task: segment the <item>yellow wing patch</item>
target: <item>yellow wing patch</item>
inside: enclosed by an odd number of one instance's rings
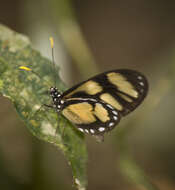
[[[85,82],[85,83],[81,85],[77,88],[67,95],[65,96],[68,97],[77,92],[82,91],[83,91],[90,95],[94,95],[102,91],[103,89],[98,83],[90,80],[91,81]]]
[[[118,95],[126,101],[129,102],[133,102],[133,100],[129,97],[121,93],[117,92]]]
[[[108,112],[101,104],[97,103],[96,102],[94,113],[99,119],[100,120],[103,122],[105,122],[111,119],[109,117],[108,115]]]
[[[78,104],[73,104],[68,106],[64,109],[62,113],[64,113],[62,114],[72,122],[76,124],[88,124],[96,121],[96,119],[93,114],[92,109],[93,109],[92,105],[91,105],[88,103],[76,103]]]
[[[76,103],[78,104],[73,104],[66,107],[63,111],[62,114],[72,122],[76,124],[89,124],[95,122],[96,120],[95,116],[100,120],[103,122],[106,122],[111,119],[110,118],[108,114],[108,112],[100,103],[96,103],[95,106],[94,111],[92,105],[88,103]]]
[[[107,93],[105,93],[101,95],[100,98],[104,101],[116,108],[116,109],[121,111],[123,108],[123,106],[113,97],[109,94]]]
[[[125,77],[119,73],[111,72],[112,73],[108,73],[107,76],[109,81],[113,84],[121,91],[135,98],[139,97],[138,96],[138,92],[135,90],[134,89],[133,85],[127,81]]]

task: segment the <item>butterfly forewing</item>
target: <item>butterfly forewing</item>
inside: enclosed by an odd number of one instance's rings
[[[89,99],[93,99],[100,102],[104,102],[106,104],[104,105],[109,105],[113,107],[118,112],[123,116],[126,115],[132,111],[142,102],[146,95],[148,90],[148,84],[146,79],[143,74],[140,73],[136,71],[124,69],[120,69],[122,70],[115,70],[103,73],[89,79],[77,85],[63,93],[63,97],[66,101],[66,99],[74,98]]]

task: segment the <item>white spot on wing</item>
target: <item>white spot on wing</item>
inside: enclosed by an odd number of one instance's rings
[[[85,132],[88,133],[89,133],[88,129],[85,129]]]
[[[142,86],[144,86],[144,83],[142,82],[138,83]]]
[[[92,129],[90,129],[91,134],[92,133],[94,133],[96,132]]]
[[[98,130],[101,132],[105,130],[105,128],[104,127],[100,127]]]
[[[119,118],[117,116],[113,116],[113,119],[116,120]]]
[[[94,99],[90,99],[91,101],[96,102],[98,102]]]
[[[85,131],[81,128],[78,128],[78,131],[79,129],[82,133],[83,132]]]
[[[61,100],[60,103],[63,104],[64,102],[65,101]]]
[[[142,79],[142,76],[140,76],[136,77],[140,80]]]
[[[114,124],[115,123],[111,122],[109,123],[109,127],[113,126]]]
[[[107,108],[108,107],[112,109],[114,109],[111,105],[107,104]]]
[[[115,115],[118,115],[118,112],[117,111],[113,111],[111,112]]]

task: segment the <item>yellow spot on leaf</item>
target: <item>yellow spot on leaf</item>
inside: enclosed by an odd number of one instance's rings
[[[34,120],[30,120],[30,123],[35,127],[37,127],[37,122]]]

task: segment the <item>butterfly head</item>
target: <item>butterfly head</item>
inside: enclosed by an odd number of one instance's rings
[[[64,103],[64,101],[62,99],[61,94],[56,87],[51,87],[50,90],[50,96],[52,97],[53,103],[53,107],[57,110],[55,111],[60,112],[62,110],[62,106]]]

